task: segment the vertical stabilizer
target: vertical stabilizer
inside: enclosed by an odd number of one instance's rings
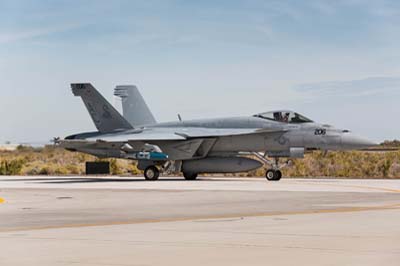
[[[122,102],[123,112],[124,117],[129,121],[132,126],[144,125],[155,124],[156,122],[154,117],[142,96],[139,91],[137,87],[132,85],[126,85],[122,86],[118,86],[115,88],[114,95],[121,98]]]
[[[82,99],[96,127],[100,132],[105,133],[109,133],[118,130],[124,130],[133,128],[128,121],[125,120],[120,114],[90,83],[80,83],[78,84],[71,84],[72,91],[75,96],[80,96]]]

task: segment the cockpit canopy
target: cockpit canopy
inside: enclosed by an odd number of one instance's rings
[[[273,121],[296,124],[303,123],[309,123],[314,122],[304,116],[292,111],[273,111],[271,112],[261,113],[253,116],[256,117]]]

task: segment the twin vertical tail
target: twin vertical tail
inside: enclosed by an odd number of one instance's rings
[[[124,117],[129,121],[131,125],[135,127],[137,126],[155,124],[156,122],[154,117],[142,96],[136,86],[128,85],[123,86],[117,86],[114,91],[114,95],[121,98],[122,102],[123,112]]]
[[[133,129],[132,125],[97,91],[90,83],[76,83],[71,85],[72,91],[75,96],[80,96],[82,99],[97,129],[102,133],[110,133],[119,130],[124,130]]]

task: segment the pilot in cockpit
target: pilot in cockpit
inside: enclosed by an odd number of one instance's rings
[[[285,113],[285,115],[282,120],[282,122],[287,123],[289,122],[289,119],[290,113]]]
[[[312,123],[313,121],[297,113],[289,111],[277,111],[273,112],[268,112],[255,115],[253,116],[260,118],[279,122],[292,124],[295,123],[299,124],[302,123]]]

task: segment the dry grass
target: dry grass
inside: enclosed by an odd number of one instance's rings
[[[357,178],[400,178],[400,151],[386,152],[370,152],[352,151],[350,152],[331,152],[325,155],[321,152],[317,152],[307,155],[304,160],[295,160],[294,166],[285,170],[285,175],[291,177],[331,177],[329,176],[348,178],[348,177]]]
[[[369,152],[354,151],[350,152],[330,152],[326,154],[320,152],[316,152],[309,154],[303,159],[294,160],[294,165],[283,170],[285,176],[290,177],[331,177],[354,178],[400,178],[400,151],[382,152]],[[28,147],[20,147],[15,151],[8,151],[0,152],[0,175],[81,175],[85,173],[85,161],[100,161],[97,158],[89,155],[69,152],[59,148],[49,146],[44,148],[36,149]],[[106,159],[110,162],[112,175],[135,175],[141,173],[136,167],[136,163],[128,160],[112,159]],[[263,176],[265,172],[264,168],[247,173],[239,174],[236,176]]]
[[[141,173],[138,171],[134,162],[125,160],[113,159],[101,160],[95,157],[86,154],[69,152],[63,149],[50,146],[43,148],[20,147],[15,151],[6,151],[0,152],[0,163],[14,164],[18,162],[23,165],[18,171],[2,172],[0,167],[0,174],[15,175],[80,175],[85,174],[85,161],[109,161],[112,174],[115,175],[124,175],[137,174]]]

